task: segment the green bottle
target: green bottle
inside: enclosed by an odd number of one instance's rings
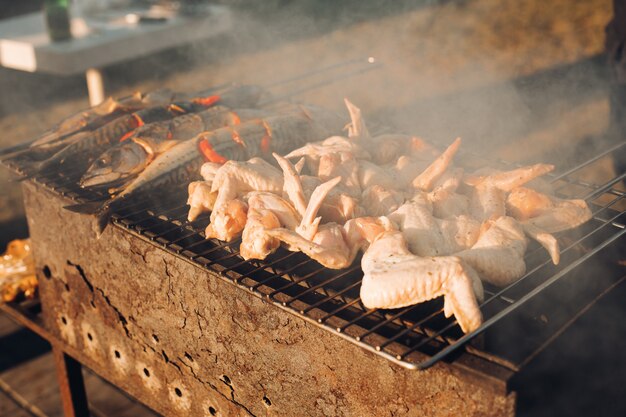
[[[68,7],[69,0],[45,0],[44,5],[44,10],[48,32],[51,40],[54,42],[67,40],[72,38],[70,28],[70,20]]]

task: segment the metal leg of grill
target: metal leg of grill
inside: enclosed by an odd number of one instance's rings
[[[102,74],[100,70],[95,68],[89,68],[86,72],[86,79],[89,97],[90,106],[94,106],[99,104],[105,99],[105,95],[103,78]]]
[[[89,417],[89,412],[87,398],[80,363],[66,354],[59,346],[54,343],[52,347],[63,408],[65,417]]]

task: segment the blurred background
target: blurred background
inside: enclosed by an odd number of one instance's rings
[[[128,54],[128,58],[100,68],[107,96],[121,97],[136,91],[150,91],[162,87],[189,92],[228,82],[250,83],[268,87],[273,93],[343,111],[343,97],[347,97],[362,109],[368,122],[385,124],[446,146],[457,136],[464,138],[464,147],[485,156],[516,162],[546,162],[555,164],[559,173],[621,141],[610,134],[612,75],[605,49],[605,29],[614,14],[612,0],[530,0],[384,0],[373,2],[354,0],[183,1],[75,0],[70,2],[70,15],[97,33],[112,24],[106,12],[148,5],[191,15],[201,13],[207,4],[227,7],[231,20],[228,30],[171,48],[149,53],[140,49]],[[0,67],[0,148],[32,140],[61,119],[89,106],[85,74],[55,75],[40,71],[28,72]],[[0,249],[11,239],[27,236],[19,184],[6,168],[0,168]],[[590,416],[598,402],[584,402],[577,392],[589,392],[589,385],[578,384],[549,407],[526,400],[520,415],[556,415],[553,410],[576,410]],[[43,0],[0,1],[0,22],[42,10]],[[619,162],[607,157],[592,169],[580,171],[583,180],[602,184],[619,174]],[[611,364],[595,364],[588,370],[596,382],[593,387],[610,399],[621,387],[601,383],[603,373],[611,373]],[[603,351],[575,352],[554,363],[562,381],[572,363],[582,364],[582,357],[603,355]],[[625,292],[623,288],[611,295],[615,299],[595,308],[595,316],[613,315]],[[623,325],[604,324],[615,328],[594,329],[613,336],[612,346],[624,346],[626,331]],[[334,70],[285,83],[280,82],[334,65]],[[532,375],[539,391],[551,383],[542,375]],[[597,320],[589,319],[578,327],[597,327]],[[603,337],[590,335],[586,347]],[[135,24],[159,25],[159,18],[149,21]],[[617,364],[625,365],[623,353]],[[317,88],[302,89],[306,83]],[[555,358],[538,358],[549,362]]]

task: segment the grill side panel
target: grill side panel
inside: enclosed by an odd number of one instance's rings
[[[30,182],[23,184],[25,202],[40,282],[40,290],[46,325],[77,352],[76,358],[105,378],[164,415],[228,415],[335,415],[374,416],[387,414],[444,416],[453,415],[514,415],[515,393],[507,393],[505,381],[477,371],[464,372],[449,364],[440,363],[422,373],[409,370],[392,363],[261,299],[117,227],[110,226],[99,241],[95,237],[92,218],[72,213],[62,208],[70,202]]]

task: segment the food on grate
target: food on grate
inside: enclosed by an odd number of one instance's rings
[[[487,168],[469,174],[452,163],[462,142],[458,138],[441,154],[421,139],[405,135],[370,135],[358,108],[346,100],[351,119],[347,137],[337,136],[306,144],[284,156],[273,154],[283,174],[265,162],[251,160],[247,162],[207,163],[202,168],[203,181],[189,184],[189,220],[194,220],[203,212],[212,210],[206,235],[229,241],[241,235],[241,255],[246,259],[263,259],[276,250],[281,241],[289,251],[301,251],[325,267],[337,269],[350,267],[359,251],[364,251],[361,266],[364,274],[360,294],[362,303],[369,308],[399,308],[443,296],[445,316],[454,315],[465,333],[474,330],[483,322],[478,303],[483,297],[482,281],[503,287],[519,279],[526,271],[525,256],[528,235],[546,248],[555,264],[559,261],[558,241],[551,234],[578,226],[592,217],[587,204],[581,200],[564,200],[545,194],[551,187],[537,178],[554,170],[552,165],[537,164],[506,171]]]
[[[505,215],[483,223],[480,236],[470,248],[455,253],[455,255],[462,259],[476,270],[484,281],[500,286],[504,286],[520,278],[526,271],[524,256],[527,245],[522,226],[512,218]]]
[[[168,106],[172,104],[179,107],[194,107],[198,110],[218,104],[229,107],[254,107],[265,93],[260,87],[252,85],[235,85],[218,88],[212,88],[192,94],[174,92],[167,89],[158,90],[146,94],[136,93],[119,101],[109,98],[99,105],[70,117],[53,130],[57,132],[54,136],[47,133],[32,144],[30,148],[36,148],[45,143],[52,144],[61,137],[80,131],[92,131],[110,121],[109,115],[116,116],[155,106]],[[75,128],[68,128],[69,124]],[[81,122],[76,122],[79,118]]]
[[[219,100],[221,104],[228,103],[237,104],[241,107],[253,106],[259,99],[264,92],[257,86],[236,86],[223,88],[214,88],[194,94],[177,93],[166,89],[158,90],[147,94],[137,93],[119,100],[108,98],[103,103],[70,116],[45,133],[26,148],[11,152],[2,155],[1,160],[19,159],[22,164],[32,163],[31,174],[45,167],[43,161],[54,156],[56,152],[62,152],[50,161],[47,166],[52,166],[74,155],[69,150],[62,153],[67,146],[72,145],[73,150],[90,150],[93,157],[93,150],[77,143],[86,140],[94,144],[106,142],[108,137],[114,139],[129,132],[128,126],[134,129],[141,118],[135,118],[131,114],[135,113],[141,116],[141,112],[151,107],[168,106],[173,103],[186,102],[191,102],[199,109],[213,105]]]
[[[62,166],[71,168],[77,166],[82,167],[83,161],[95,156],[107,149],[119,143],[124,142],[139,132],[151,134],[156,132],[149,128],[154,124],[160,125],[164,121],[182,118],[180,125],[191,126],[191,114],[216,107],[218,104],[223,108],[234,105],[240,107],[253,106],[258,102],[262,90],[254,86],[234,86],[222,91],[214,91],[210,93],[185,97],[179,94],[162,97],[163,102],[157,102],[139,110],[122,115],[106,123],[94,130],[86,130],[60,140],[51,148],[55,153],[51,155],[47,155],[44,161],[32,163],[30,170],[32,175]],[[195,133],[182,139],[189,139],[205,129],[200,129]],[[217,117],[206,117],[207,123]],[[35,147],[32,152],[41,151],[40,147]],[[209,128],[214,128],[210,122]],[[171,98],[177,98],[174,102]]]
[[[300,216],[290,203],[278,195],[270,192],[253,191],[247,195],[248,206],[247,217],[244,222],[240,250],[241,256],[245,259],[263,259],[277,249],[280,245],[280,241],[266,232],[281,227],[292,229],[296,227],[300,221]]]
[[[250,191],[261,191],[278,192],[282,189],[283,181],[280,171],[260,158],[252,158],[248,162],[228,161],[216,172],[212,184],[211,193],[215,194],[215,201],[211,210],[211,222],[205,231],[207,238],[215,237],[222,240],[229,241],[241,233],[246,222],[246,204],[238,199]]]
[[[463,331],[467,333],[479,327],[482,322],[482,318],[477,299],[483,299],[482,285],[475,271],[464,263],[459,257],[453,256],[421,257],[410,252],[404,234],[396,230],[381,230],[372,240],[362,259],[361,264],[364,274],[360,293],[363,304],[369,308],[399,308],[426,301],[440,296],[444,296],[444,313],[446,317],[454,315]]]
[[[528,166],[505,172],[498,171],[494,170],[487,175],[470,175],[465,178],[465,183],[473,187],[473,191],[471,194],[470,211],[473,216],[481,221],[485,221],[491,218],[498,217],[506,214],[505,199],[506,201],[506,193],[517,187],[519,187],[540,176],[549,173],[554,169],[554,165],[542,164],[535,164],[537,165]]]
[[[93,131],[86,131],[70,136],[61,144],[63,148],[41,162],[32,165],[32,175],[63,165],[72,167],[86,157],[86,152],[95,155],[103,150],[123,141],[139,128],[147,124],[164,121],[195,110],[193,104],[185,105],[181,103],[175,105],[165,104],[146,108],[117,118]]]
[[[203,132],[226,126],[232,126],[251,119],[267,116],[267,112],[256,109],[230,109],[223,106],[216,106],[200,112],[184,114],[167,121],[146,124],[133,131],[132,135],[102,153],[90,166],[79,182],[83,187],[104,186],[110,187],[110,193],[118,191],[129,181],[135,177],[147,167],[154,159],[174,146],[179,142],[190,139]]]
[[[14,240],[9,243],[5,252],[0,259],[0,294],[2,302],[9,302],[14,301],[22,297],[28,299],[32,298],[36,295],[38,284],[35,272],[34,261],[31,253],[30,240],[26,239],[23,240]]]
[[[55,146],[60,139],[82,131],[93,130],[101,126],[114,118],[124,114],[136,111],[146,107],[153,103],[153,99],[159,97],[156,101],[160,101],[160,96],[169,95],[167,91],[159,91],[154,95],[144,95],[138,92],[118,100],[109,97],[101,103],[95,106],[77,113],[68,117],[42,135],[30,145],[30,149],[37,148],[43,150]]]
[[[196,178],[199,169],[204,160],[215,163],[222,164],[229,160],[246,160],[257,156],[270,158],[272,151],[284,153],[307,142],[320,139],[340,130],[343,124],[340,116],[330,111],[308,106],[296,106],[295,110],[281,114],[277,114],[260,119],[255,119],[233,126],[229,126],[201,133],[193,138],[179,142],[157,157],[140,173],[109,200],[102,202],[91,202],[67,207],[73,211],[97,215],[97,235],[101,234],[108,223],[111,211],[123,206],[130,197],[159,188],[175,185]]]
[[[554,263],[559,264],[560,254],[558,242],[552,234],[580,226],[591,218],[592,214],[586,202],[578,199],[566,200],[544,194],[531,188],[519,187],[512,190],[507,198],[506,207],[511,216],[520,221],[527,235],[542,245],[550,254]]]
[[[420,256],[437,256],[450,255],[464,249],[471,248],[478,238],[481,223],[468,215],[462,215],[441,219],[434,217],[432,213],[432,206],[424,194],[418,192],[412,199],[406,202],[396,210],[387,214],[390,219],[395,222],[403,233],[412,252]]]
[[[354,233],[354,225],[350,219],[343,225],[333,222],[328,222],[320,225],[321,218],[317,215],[327,195],[341,181],[341,177],[337,177],[317,186],[311,195],[299,225],[294,228],[278,228],[268,232],[272,236],[287,244],[289,251],[301,251],[327,268],[339,269],[348,267],[353,261],[362,245],[362,239],[358,233]]]

